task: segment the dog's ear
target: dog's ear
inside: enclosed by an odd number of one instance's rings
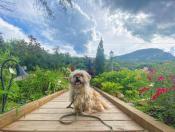
[[[89,80],[91,80],[91,76],[88,72],[86,73]]]

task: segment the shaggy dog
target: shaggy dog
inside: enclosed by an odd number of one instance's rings
[[[105,111],[103,110],[107,109],[107,105],[100,96],[101,95],[97,92],[92,88],[91,88],[89,83],[91,78],[91,77],[86,71],[82,70],[74,70],[70,75],[70,96],[71,102],[73,102],[75,112],[85,112],[89,113],[100,112]]]

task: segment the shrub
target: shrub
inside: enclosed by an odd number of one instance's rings
[[[139,89],[140,93],[143,95],[142,98],[149,97],[149,105],[145,105],[141,107],[138,107],[138,108],[162,121],[169,125],[175,126],[175,111],[174,113],[175,106],[174,101],[175,103],[175,94],[174,79],[175,75],[171,74],[174,72],[172,68],[171,70],[172,72],[169,71],[170,69],[167,69],[163,66],[168,64],[163,64],[162,67],[159,65],[156,67],[160,67],[156,70],[152,68],[147,72],[148,79],[151,85],[148,87]],[[168,74],[169,72],[170,74]]]
[[[23,80],[17,81],[13,81],[13,83],[11,89],[8,91],[4,91],[0,90],[0,94],[1,96],[4,92],[8,93],[8,99],[6,107],[6,111],[7,111],[22,104],[38,99],[48,94],[49,94],[53,93],[57,91],[68,87],[68,83],[66,79],[65,78],[65,74],[59,71],[53,70],[55,71],[40,69],[41,68],[36,68],[36,71],[30,72],[27,78]]]
[[[57,71],[51,71],[47,70],[37,69],[35,72],[30,74],[27,79],[19,81],[17,83],[20,88],[20,91],[21,95],[20,99],[25,100],[34,100],[40,98],[44,95],[49,94],[62,89],[66,87],[67,83],[65,79],[63,78],[64,76],[61,72]]]
[[[124,94],[126,98],[131,101],[134,100],[136,99],[134,98],[139,98],[139,92],[137,91],[140,87],[144,87],[144,86],[149,84],[147,80],[147,78],[146,73],[141,70],[137,70],[133,71],[126,69],[124,69],[119,71],[105,72],[95,77],[92,81],[92,85],[93,85],[100,88],[105,91],[109,93],[114,95],[118,92],[120,92]]]
[[[118,83],[108,82],[103,82],[102,84],[102,88],[100,88],[106,92],[111,93],[109,94],[115,95],[124,87]]]

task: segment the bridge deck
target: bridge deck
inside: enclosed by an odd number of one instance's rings
[[[109,131],[109,129],[100,122],[94,119],[85,117],[78,117],[78,121],[70,125],[64,125],[59,123],[58,121],[60,116],[61,116],[72,111],[71,109],[66,109],[65,107],[70,103],[68,99],[68,92],[65,93],[55,98],[42,106],[38,109],[24,116],[15,122],[3,128],[3,131],[32,131],[38,131],[43,132],[47,131],[52,131],[54,132],[59,131],[63,132],[64,131],[101,131]],[[109,104],[110,108],[102,113],[97,113],[93,115],[99,116],[102,119],[107,123],[111,125],[115,131],[135,131],[139,132],[141,131],[145,131],[145,129],[139,125],[119,109],[110,102],[109,101],[105,99],[105,101]],[[66,120],[71,120],[74,118],[69,118]]]

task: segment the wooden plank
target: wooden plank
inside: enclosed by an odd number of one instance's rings
[[[49,104],[44,104],[46,105],[41,106],[41,108],[46,108],[44,109],[48,108],[46,109],[53,108],[55,109],[58,108],[56,109],[61,108],[65,108],[71,103],[69,102],[62,102],[56,103],[58,102],[50,104],[50,101]]]
[[[38,109],[32,112],[34,114],[42,113],[40,114],[44,113],[42,114],[46,113],[44,114],[48,113],[49,114],[62,113],[72,112],[72,109],[65,109],[67,108],[59,109],[45,109],[43,108],[41,109],[42,108]],[[122,111],[116,108],[117,109],[113,108],[115,109],[109,109],[103,112],[108,113],[113,113],[122,112]]]
[[[73,111],[72,109],[68,109],[64,108],[66,109],[38,109],[32,112],[32,114],[61,114],[70,112],[74,112]]]
[[[59,108],[57,109],[61,108],[65,108],[71,103],[69,102],[48,102],[48,103],[40,107],[42,108],[46,108],[44,109],[49,108],[47,109],[51,108],[55,108],[53,109]],[[117,108],[115,106],[109,103],[108,102],[109,106],[109,110],[111,108]]]
[[[175,132],[175,129],[174,129],[163,123],[155,120],[154,118],[140,111],[135,108],[130,106],[124,102],[119,99],[108,94],[104,92],[99,89],[96,88],[97,91],[99,92],[111,102],[124,112],[129,116],[135,121],[143,127],[147,129],[152,132]]]
[[[8,112],[1,115],[0,116],[0,128],[1,128],[15,121],[21,117],[40,107],[42,105],[54,98],[60,95],[66,91],[64,90],[57,92],[53,94],[46,96],[40,99],[27,104],[23,106],[18,109],[18,113],[15,109],[13,110]]]
[[[61,124],[57,121],[18,121],[10,125],[3,129],[3,131],[19,131],[17,132],[23,131],[27,132],[25,131],[32,132],[30,131],[45,132],[58,132],[58,131],[62,132],[67,131],[65,132],[70,132],[74,131],[75,132],[79,131],[90,132],[90,131],[97,132],[107,132],[110,130],[100,122],[98,121],[78,121],[70,125],[66,125]],[[125,131],[143,132],[144,130],[144,129],[132,121],[104,121],[108,124],[112,126],[113,126],[114,131],[118,132]]]
[[[63,115],[68,113],[63,113],[65,114],[30,114],[23,117],[18,120],[31,120],[35,121],[33,120],[38,121],[55,121],[59,120],[59,118]],[[117,121],[121,120],[119,121],[127,120],[131,120],[131,118],[129,118],[126,114],[122,113],[106,113],[107,114],[103,113],[98,113],[94,114],[90,114],[93,115],[100,117],[103,120],[109,121],[116,120],[116,121],[119,120]],[[86,117],[78,116],[77,120],[97,120],[97,119]],[[72,120],[76,117],[74,116],[69,117],[65,118],[65,120]],[[115,114],[115,116],[113,115]]]
[[[72,111],[72,109],[68,109],[64,108],[70,103],[66,100],[69,96],[68,92],[67,92],[55,98],[51,101],[43,105],[38,109],[25,116],[24,116],[17,121],[7,126],[2,129],[4,131],[13,131],[19,132],[19,131],[23,132],[30,131],[51,132],[62,131],[60,132],[69,131],[69,132],[76,131],[82,132],[83,131],[96,131],[98,132],[109,131],[109,128],[108,128],[101,123],[101,122],[91,118],[78,117],[78,121],[70,125],[64,125],[59,123],[58,121],[60,116],[67,113]],[[145,131],[143,128],[136,123],[132,121],[130,117],[129,117],[107,100],[105,98],[105,101],[109,104],[110,108],[107,110],[101,113],[96,113],[95,115],[101,118],[108,124],[112,125],[115,131],[136,131],[141,132]],[[72,120],[72,118],[68,118],[65,120]]]
[[[66,100],[52,100],[49,102],[69,102]]]

